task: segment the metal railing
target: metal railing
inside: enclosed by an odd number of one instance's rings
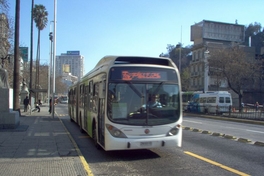
[[[236,118],[254,120],[260,120],[264,121],[264,108],[262,107],[257,108],[255,107],[249,106],[239,107],[231,106],[233,107],[209,106],[201,106],[197,105],[199,106],[193,107],[183,106],[183,110],[186,112],[188,112],[200,114],[211,114],[223,116],[232,118]]]

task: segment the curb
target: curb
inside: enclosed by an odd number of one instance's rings
[[[261,142],[257,141],[253,144],[255,145],[264,147],[264,142]]]
[[[239,138],[238,141],[244,143],[248,143],[253,142],[251,140],[243,138]]]
[[[223,137],[227,139],[236,139],[236,137],[231,135],[224,134]]]
[[[196,129],[196,128],[194,129],[190,127],[183,127],[184,130],[187,130],[195,132],[200,132],[202,134],[208,134],[213,136],[222,137],[228,139],[229,139],[240,142],[244,143],[251,144],[258,146],[264,147],[264,142],[258,141],[257,141],[253,143],[252,142],[251,140],[243,138],[238,138],[237,140],[237,137],[230,135],[220,133],[212,132],[206,130]]]
[[[59,120],[63,126],[68,135],[76,150],[83,166],[88,176],[93,176],[93,174],[90,168],[88,163],[86,161],[77,144],[72,136],[65,126],[60,118],[58,118]],[[57,118],[58,116],[58,115],[56,112]]]
[[[197,114],[184,112],[183,115],[184,116],[194,117],[192,116],[198,117],[209,118],[219,120],[231,121],[245,123],[255,124],[260,125],[264,125],[264,121],[258,120],[245,119],[239,118],[228,117],[222,116],[213,115]]]

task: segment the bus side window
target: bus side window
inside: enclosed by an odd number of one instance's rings
[[[90,81],[89,84],[88,97],[89,95],[89,105],[88,105],[90,110],[94,109],[93,108],[93,81]]]
[[[226,99],[225,98],[226,103],[231,103],[230,97],[225,97]]]
[[[208,97],[207,102],[208,103],[216,103],[216,97]]]
[[[201,97],[200,99],[199,97],[199,103],[205,103],[206,102],[206,98],[205,97]]]
[[[98,107],[98,102],[99,96],[98,98],[99,94],[99,83],[95,83],[93,89],[93,110],[96,111],[97,111]]]
[[[224,97],[219,97],[219,103],[224,103]]]

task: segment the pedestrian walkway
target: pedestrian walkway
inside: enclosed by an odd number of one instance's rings
[[[56,115],[53,119],[48,110],[48,105],[42,105],[40,112],[35,111],[31,113],[29,112],[25,112],[21,109],[20,125],[15,129],[0,129],[0,176],[19,176],[23,175],[30,176],[46,175],[63,176],[81,176],[88,175],[79,156],[76,148],[63,124]]]

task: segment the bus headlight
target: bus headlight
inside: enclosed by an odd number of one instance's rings
[[[113,126],[108,124],[106,124],[106,127],[107,129],[113,137],[122,138],[127,138],[125,134],[120,130]]]
[[[179,128],[182,126],[178,125],[176,126],[170,130],[167,134],[167,136],[170,136],[177,135],[179,131]]]

